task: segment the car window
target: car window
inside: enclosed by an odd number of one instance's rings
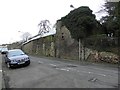
[[[6,48],[2,48],[2,51],[8,51],[8,49]]]
[[[8,57],[17,56],[26,54],[24,52],[20,51],[11,51],[8,53]]]
[[[2,49],[3,48],[0,48],[0,52]]]

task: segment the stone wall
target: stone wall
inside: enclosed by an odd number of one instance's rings
[[[61,21],[58,21],[56,25],[56,34],[54,35],[52,35],[44,37],[39,38],[35,40],[29,42],[23,45],[22,48],[25,52],[32,55],[45,56],[55,57],[64,59],[75,60],[79,60],[79,56],[81,61],[85,60],[94,61],[96,62],[103,61],[103,57],[106,61],[104,62],[108,62],[111,61],[112,63],[111,59],[106,58],[106,55],[105,57],[99,52],[89,48],[87,48],[83,45],[77,41],[72,38],[70,33],[68,29],[64,26],[63,26]],[[118,64],[118,61],[115,61],[119,59],[114,58],[114,59],[115,64],[117,62]]]
[[[33,54],[33,42],[32,41],[28,43],[26,43],[26,44],[22,46],[22,51],[23,49],[25,53],[29,54]]]
[[[26,53],[34,55],[47,56],[55,56],[54,42],[52,39],[53,36],[48,36],[46,37],[37,39],[27,43],[22,46],[22,48]]]

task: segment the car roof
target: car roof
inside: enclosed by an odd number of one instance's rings
[[[2,51],[7,50],[8,52],[8,48],[6,47],[1,49]]]
[[[9,50],[9,52],[14,51],[23,51],[20,49],[11,49],[13,50]]]

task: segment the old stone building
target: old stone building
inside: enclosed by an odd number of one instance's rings
[[[55,56],[54,51],[55,51],[54,48],[54,40],[53,42],[54,33],[53,35],[49,35],[49,36],[42,37],[38,35],[35,36],[30,40],[22,45],[22,49],[27,53],[33,55],[48,56]]]
[[[68,29],[64,26],[63,26],[61,21],[57,21],[56,26],[56,32],[55,34],[51,34],[47,36],[42,37],[38,35],[35,36],[30,40],[22,45],[22,48],[26,53],[34,55],[45,56],[50,56],[60,58],[66,59],[77,60],[79,59],[79,53],[82,53],[80,54],[81,60],[83,59],[87,59],[88,55],[92,52],[90,51],[92,50],[85,48],[82,47],[82,43],[81,45],[81,49],[79,46],[78,42],[72,38],[70,33]],[[84,55],[83,53],[83,49],[84,49]]]
[[[60,58],[73,59],[78,60],[80,56],[80,59],[83,60],[83,59],[86,60],[88,56],[89,56],[92,51],[92,50],[85,47],[83,47],[83,45],[77,41],[72,38],[71,35],[70,31],[66,28],[67,27],[63,25],[61,21],[57,21],[56,28],[56,33],[55,37],[56,35],[56,39],[55,43],[57,52],[56,56]]]
[[[64,26],[62,26],[62,22],[60,21],[58,21],[56,25],[56,33],[55,38],[56,38],[55,42],[56,50],[56,57],[61,58],[77,59],[78,53],[78,48],[75,48],[78,46],[76,42],[75,44],[76,41],[73,39],[72,38],[70,33],[68,29]]]

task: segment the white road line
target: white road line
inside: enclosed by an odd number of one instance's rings
[[[102,76],[107,76],[105,74],[101,74],[92,72],[80,71],[78,72],[82,72],[92,74],[96,74]]]
[[[60,70],[68,71],[70,70],[62,68]]]
[[[86,72],[84,73],[94,74],[102,76],[107,76],[105,74],[101,74],[92,72]]]
[[[107,76],[107,75],[99,73],[90,72],[86,71],[80,71],[76,69],[72,68],[55,68],[57,69],[65,71],[76,71],[80,73],[81,72],[90,74],[94,74],[102,76]],[[51,64],[49,65],[55,66],[57,65]]]
[[[38,61],[39,65],[40,64],[44,63],[42,61]]]
[[[106,76],[108,75],[97,73],[86,71],[81,71],[71,68],[67,68],[70,70],[80,72],[92,74],[96,74],[102,76]]]
[[[68,69],[62,68],[55,68],[57,69],[65,71],[71,71],[69,70],[74,71],[76,71],[80,73],[81,72],[85,73],[94,74],[102,76],[108,76],[104,74],[95,73],[93,72],[81,71],[71,68],[66,68]]]
[[[72,68],[66,68],[73,71],[76,71],[76,69]]]
[[[70,71],[70,70],[62,68],[56,68],[56,69],[64,71]]]
[[[1,70],[0,70],[1,73],[3,71]]]
[[[92,72],[82,71],[77,70],[72,68],[68,68],[69,70],[73,70],[79,72],[87,73],[92,74],[96,74],[102,76],[107,76],[105,74],[101,74]]]
[[[100,70],[107,72],[111,72],[111,70],[103,69],[99,68],[95,68],[93,69]],[[118,70],[114,70],[116,71],[112,70],[112,73],[118,73]]]
[[[90,74],[94,72],[88,72]]]
[[[98,74],[96,75],[107,76],[104,74]]]
[[[52,64],[48,64],[52,66],[56,66],[58,65]]]

